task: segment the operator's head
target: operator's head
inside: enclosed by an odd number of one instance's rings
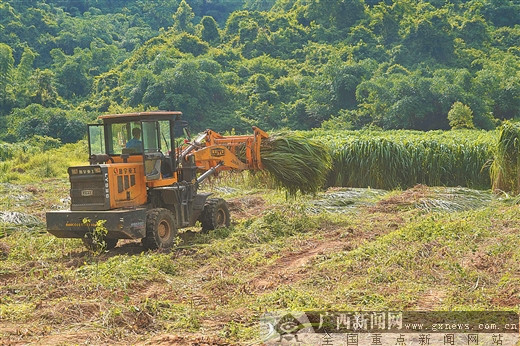
[[[132,129],[132,134],[134,138],[139,139],[141,134],[141,130],[137,127]]]

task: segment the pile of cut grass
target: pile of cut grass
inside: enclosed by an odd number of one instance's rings
[[[492,186],[493,190],[510,192],[516,195],[516,194],[520,193],[520,125],[509,122],[505,122],[501,128],[495,148],[493,165],[491,166]]]
[[[262,163],[269,174],[274,180],[279,187],[287,190],[289,194],[294,195],[299,191],[302,193],[314,193],[324,187],[327,176],[332,166],[330,153],[328,148],[321,146],[318,142],[295,133],[280,133],[272,135],[263,141],[260,149]]]

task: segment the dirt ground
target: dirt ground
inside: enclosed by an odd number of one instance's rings
[[[402,235],[409,231],[415,234],[417,227],[438,227],[423,224],[425,217],[436,218],[449,217],[441,224],[450,225],[449,214],[427,212],[417,207],[425,198],[437,198],[431,188],[420,185],[406,191],[372,195],[357,207],[348,202],[337,203],[336,196],[358,195],[335,188],[318,196],[289,201],[263,192],[227,197],[234,220],[231,230],[202,235],[196,227],[180,234],[180,245],[174,250],[161,253],[145,251],[138,240],[124,240],[113,250],[94,257],[77,241],[55,239],[38,228],[25,232],[21,224],[0,241],[0,345],[32,344],[55,345],[81,344],[148,345],[226,345],[255,343],[259,315],[264,309],[297,308],[388,309],[434,310],[452,308],[458,298],[452,284],[455,274],[468,287],[464,302],[479,301],[479,291],[490,295],[487,304],[503,308],[516,308],[520,302],[519,289],[514,278],[520,276],[506,267],[512,252],[490,253],[497,242],[507,244],[518,237],[519,224],[508,215],[516,210],[506,206],[497,210],[505,216],[491,219],[493,225],[482,229],[482,234],[496,228],[504,230],[498,238],[489,236],[479,240],[480,250],[461,254],[460,248],[469,242],[454,238],[457,243],[451,244],[451,233],[439,234],[437,240],[412,241]],[[41,219],[46,205],[58,205],[66,191],[61,185],[58,191],[28,186],[18,190],[36,197],[20,207],[14,204],[13,209]],[[405,265],[379,256],[397,251],[403,256],[420,256]],[[429,259],[442,262],[447,258],[461,268],[452,270],[448,261],[445,268],[425,266]],[[418,276],[422,270],[437,278],[432,281]],[[321,202],[316,205],[316,200],[334,204],[333,213]],[[336,209],[338,205],[345,205],[343,212]],[[477,209],[474,218],[481,217]]]

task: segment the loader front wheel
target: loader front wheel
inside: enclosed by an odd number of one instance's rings
[[[203,210],[199,219],[202,224],[202,232],[208,232],[208,231],[224,227],[230,227],[230,214],[227,202],[223,199],[219,198],[213,198],[207,200]]]
[[[145,247],[149,249],[167,249],[172,247],[175,241],[177,234],[177,230],[174,216],[172,212],[167,209],[159,208],[150,210],[147,214],[146,223],[146,237],[142,239],[142,242]]]

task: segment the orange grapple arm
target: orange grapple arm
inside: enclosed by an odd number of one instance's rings
[[[254,135],[234,136],[223,136],[216,132],[209,129],[205,131],[205,142],[199,149],[195,149],[192,154],[195,160],[195,164],[201,169],[206,171],[222,163],[222,165],[218,167],[217,171],[226,170],[259,170],[263,169],[261,158],[260,150],[262,139],[268,138],[268,134],[257,127],[253,127]],[[237,157],[237,152],[240,148],[241,150],[245,149],[245,162]]]

